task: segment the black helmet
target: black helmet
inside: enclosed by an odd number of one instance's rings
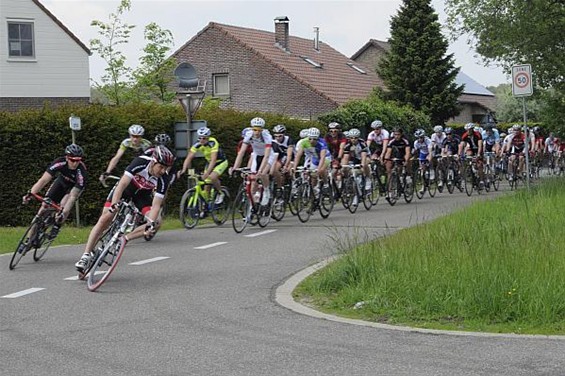
[[[84,151],[83,153],[83,148],[76,144],[71,144],[66,147],[65,152],[66,155],[72,157],[83,157]]]
[[[159,134],[155,137],[154,142],[157,145],[165,145],[165,146],[169,145],[171,141],[171,137],[167,134],[166,134],[162,133],[164,134]]]
[[[168,167],[172,166],[174,162],[175,158],[172,152],[166,147],[162,145],[159,145],[155,147],[152,157],[156,162]]]

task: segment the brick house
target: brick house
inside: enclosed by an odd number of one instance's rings
[[[470,77],[464,73],[460,71],[455,79],[458,85],[464,85],[464,89],[463,93],[458,99],[461,106],[461,111],[459,115],[450,119],[448,123],[456,122],[460,123],[475,122],[480,124],[487,115],[494,113],[496,104],[496,100],[495,95]],[[387,42],[371,39],[355,53],[350,57],[354,61],[369,67],[374,70],[380,60],[390,48]]]
[[[0,0],[0,111],[14,111],[25,108],[41,108],[46,101],[54,105],[67,102],[76,103],[88,103],[90,99],[89,58],[91,51],[38,0]]]
[[[206,96],[223,99],[221,106],[244,110],[256,110],[275,113],[279,113],[298,118],[311,119],[336,108],[349,100],[357,98],[365,98],[375,86],[384,87],[383,83],[373,70],[363,64],[353,61],[317,38],[307,39],[289,35],[289,21],[287,17],[279,17],[275,19],[274,32],[238,27],[210,22],[207,26],[175,52],[172,56],[180,62],[188,62],[196,68],[199,78],[207,80]]]

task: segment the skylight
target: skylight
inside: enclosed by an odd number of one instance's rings
[[[347,63],[348,67],[349,66],[358,72],[362,74],[366,74],[366,72],[362,69],[352,63]]]
[[[317,68],[322,68],[323,64],[322,63],[318,63],[310,58],[302,56],[301,58],[305,61]]]

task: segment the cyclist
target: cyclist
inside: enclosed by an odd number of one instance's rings
[[[371,122],[371,127],[373,130],[368,134],[367,139],[367,147],[371,150],[371,145],[375,145],[374,149],[371,154],[371,159],[378,160],[382,163],[384,162],[384,157],[388,144],[390,138],[390,134],[387,130],[383,128],[383,123],[378,119]]]
[[[246,132],[244,136],[242,146],[238,153],[233,167],[229,171],[230,177],[234,170],[240,167],[244,156],[248,148],[252,147],[251,162],[251,171],[257,173],[257,177],[262,181],[264,189],[261,203],[262,207],[268,205],[270,199],[269,180],[269,174],[271,167],[275,161],[275,155],[272,151],[272,137],[267,129],[265,129],[265,120],[257,116],[250,121],[251,129]],[[254,182],[251,193],[255,194],[256,190],[256,185]]]
[[[463,156],[464,155],[472,157],[474,156],[477,157],[477,167],[479,178],[479,189],[482,189],[484,186],[484,174],[482,158],[483,152],[483,142],[482,137],[479,131],[475,129],[475,123],[468,123],[464,127],[465,131],[462,136],[459,148],[459,155]]]
[[[87,176],[87,170],[85,165],[82,160],[84,153],[82,148],[76,144],[70,144],[65,149],[65,156],[55,159],[48,167],[41,177],[31,188],[28,194],[23,197],[23,203],[28,203],[31,199],[31,193],[37,194],[53,179],[55,179],[44,196],[63,207],[63,211],[62,215],[57,217],[55,223],[49,236],[51,240],[56,237],[62,225],[69,214],[72,207],[85,188]],[[44,210],[44,204],[38,211]]]
[[[131,150],[138,156],[151,146],[151,142],[143,137],[145,131],[142,125],[134,124],[129,127],[128,132],[130,137],[123,140],[120,145],[116,153],[107,166],[105,172],[100,175],[99,179],[104,185],[106,180],[106,179],[117,165],[126,151]]]
[[[349,130],[348,140],[344,147],[343,156],[342,161],[343,165],[354,164],[360,164],[362,168],[365,179],[365,191],[371,191],[371,176],[368,158],[369,150],[365,141],[360,139],[361,133],[356,127]]]
[[[425,171],[428,170],[432,179],[435,178],[431,174],[429,167],[432,161],[432,142],[423,129],[417,129],[414,134],[415,139],[413,146],[413,153],[416,154],[419,162],[419,166]],[[419,194],[423,194],[426,186],[422,186]]]
[[[124,235],[125,242],[144,236],[149,239],[155,234],[157,224],[160,220],[159,215],[163,202],[164,197],[169,187],[169,180],[166,176],[167,169],[173,165],[175,157],[171,151],[163,145],[155,147],[152,157],[143,155],[135,158],[126,169],[120,180],[108,196],[104,205],[101,215],[89,234],[84,253],[80,259],[75,265],[78,271],[82,273],[92,257],[93,248],[97,241],[113,220],[116,207],[122,199],[131,199],[136,207],[141,211],[147,220],[147,224],[142,224],[128,234]]]
[[[522,173],[524,165],[525,155],[526,150],[525,150],[526,135],[522,132],[520,124],[514,124],[512,127],[512,132],[509,136],[508,142],[505,146],[505,151],[510,153],[509,162],[510,169],[510,173],[509,180],[512,180],[514,174],[518,175]],[[518,171],[514,171],[513,163],[517,157],[518,159]]]
[[[554,166],[556,155],[558,151],[560,146],[559,139],[555,137],[553,132],[550,132],[544,143],[544,151],[548,158],[550,167],[553,168]]]
[[[221,188],[220,177],[228,167],[228,162],[223,151],[220,147],[219,143],[216,138],[211,137],[212,133],[208,127],[203,126],[197,130],[197,133],[199,141],[193,144],[190,149],[188,154],[185,159],[181,170],[177,174],[178,179],[191,167],[192,161],[199,152],[203,155],[207,162],[204,172],[201,177],[206,183],[212,183],[218,194],[215,201],[216,205],[222,203],[224,199],[224,194]],[[210,186],[206,186],[206,190],[210,191]]]
[[[323,182],[327,183],[328,168],[331,162],[331,155],[328,147],[324,139],[320,139],[320,132],[318,128],[313,127],[309,129],[308,137],[300,140],[297,145],[294,161],[294,166],[298,166],[303,154],[305,158],[303,166],[310,169],[317,169],[318,175]],[[314,189],[319,190],[319,186]]]
[[[328,132],[324,138],[324,140],[328,148],[332,160],[340,162],[343,155],[343,150],[346,143],[347,139],[341,131],[341,125],[336,122],[330,122],[328,125]]]
[[[410,144],[408,140],[404,137],[402,128],[395,128],[393,131],[393,138],[389,141],[385,155],[386,167],[389,182],[392,171],[394,161],[391,159],[399,159],[403,160],[403,164],[406,168],[407,171],[410,171],[409,165],[410,157]]]
[[[276,156],[276,160],[271,169],[271,174],[273,176],[278,187],[282,187],[283,183],[283,174],[286,174],[290,169],[294,154],[294,142],[290,136],[286,135],[286,127],[280,123],[273,128],[273,142],[272,146]]]
[[[442,155],[442,151],[443,143],[446,138],[446,134],[445,133],[442,124],[434,126],[432,135],[430,137],[432,144],[432,161],[434,169],[438,167],[437,158]],[[438,185],[440,188],[443,184],[443,180],[439,178]]]

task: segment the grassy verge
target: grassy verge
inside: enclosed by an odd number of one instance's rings
[[[477,203],[461,211],[426,224],[403,230],[391,236],[360,245],[344,253],[343,257],[304,281],[295,292],[295,297],[323,311],[345,316],[380,322],[438,329],[547,334],[565,334],[565,210],[565,179],[552,179],[528,192],[524,190],[491,201]]]
[[[51,246],[73,244],[82,244],[86,242],[92,226],[77,228],[69,223],[62,227],[61,231]],[[27,228],[21,227],[0,228],[0,254],[14,252],[22,236]],[[160,231],[163,231],[183,228],[183,226],[176,217],[165,218]]]

